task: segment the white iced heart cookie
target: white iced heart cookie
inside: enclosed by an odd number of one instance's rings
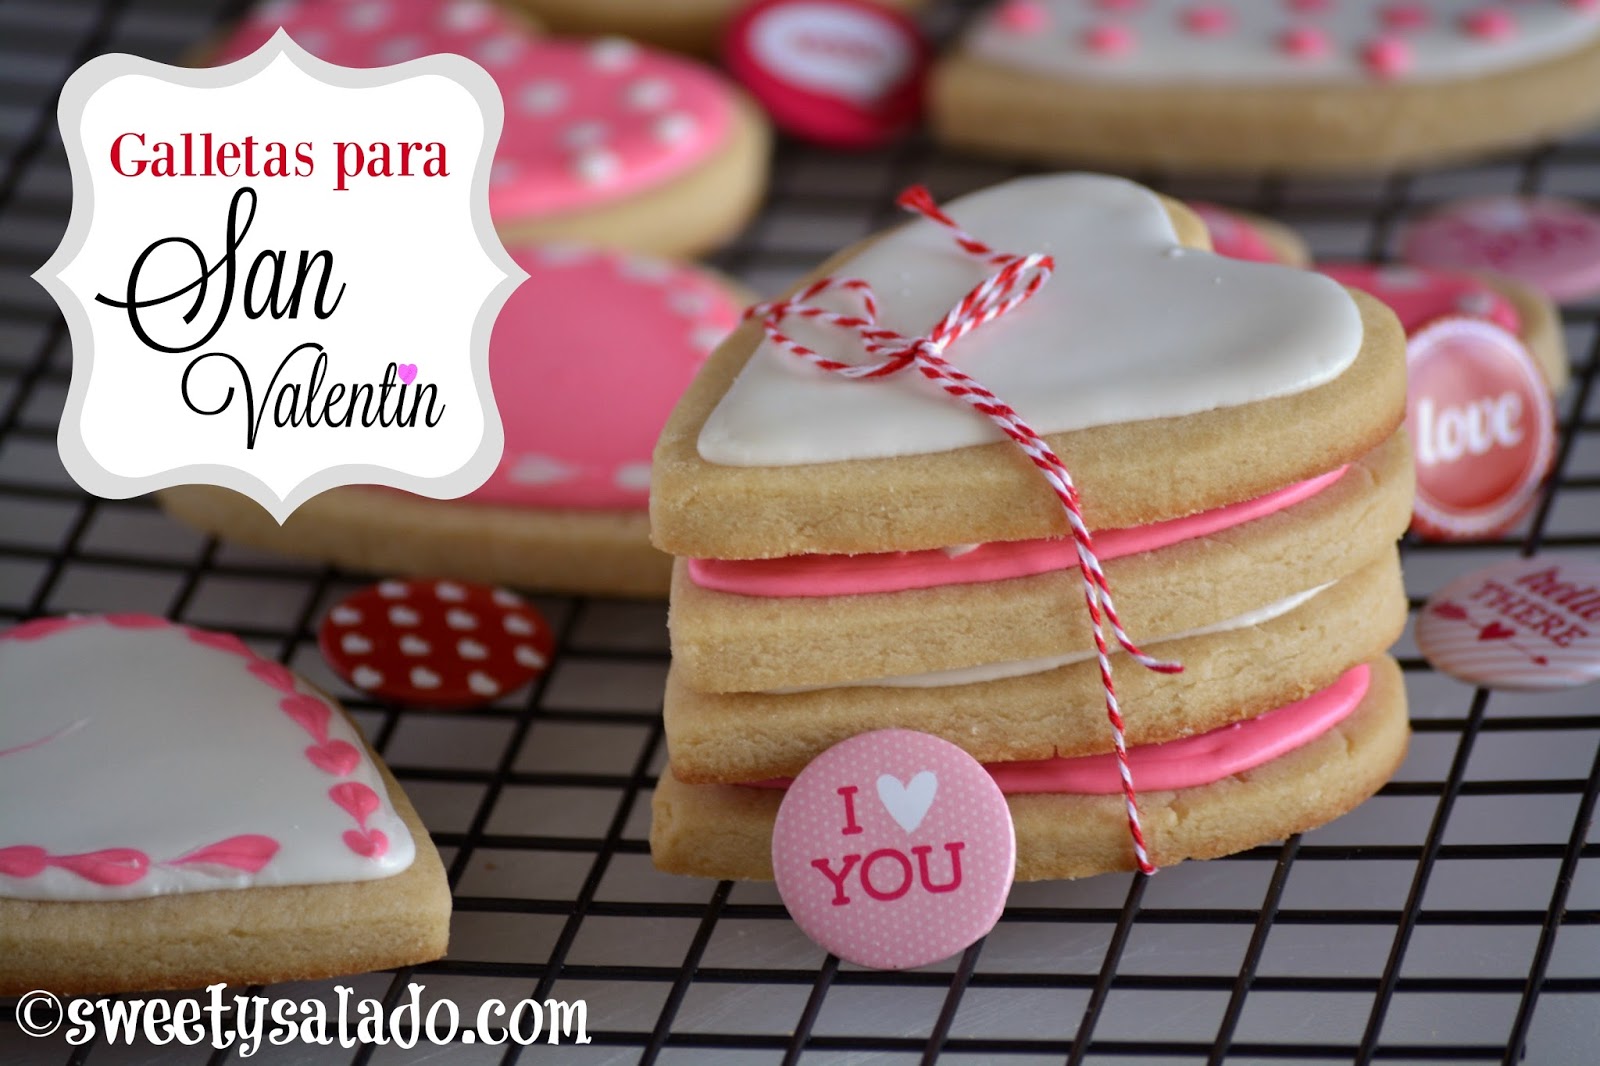
[[[360,739],[341,712],[279,664],[260,659],[235,637],[177,626],[148,615],[42,619],[0,634],[0,675],[4,675],[4,714],[0,716],[0,897],[53,900],[124,900],[163,894],[267,886],[362,881],[395,875],[411,866],[416,849]]]
[[[945,209],[966,231],[992,247],[1019,254],[1042,252],[1055,256],[1055,273],[1033,299],[950,344],[945,355],[1010,405],[1040,434],[1192,414],[1299,393],[1336,378],[1354,361],[1362,342],[1361,316],[1345,289],[1326,279],[1288,268],[1231,260],[1181,247],[1163,204],[1152,192],[1121,179],[1083,173],[1020,179],[956,200]],[[946,451],[1003,439],[990,422],[909,373],[879,382],[856,382],[822,372],[765,340],[702,427],[698,452],[708,462],[738,466],[784,466]],[[879,323],[908,337],[922,336],[991,270],[959,250],[946,228],[920,218],[882,237],[832,271],[834,276],[866,279],[877,295]],[[805,322],[786,324],[794,339],[830,358],[852,363],[869,362],[854,334]],[[852,313],[861,309],[830,293],[816,301]]]

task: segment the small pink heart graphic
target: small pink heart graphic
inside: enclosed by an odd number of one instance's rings
[[[48,864],[46,851],[42,848],[30,846],[13,846],[0,849],[0,875],[16,878],[30,878],[42,873]]]
[[[282,664],[266,660],[257,660],[249,665],[248,671],[271,688],[286,694],[294,694],[296,690],[292,673]]]
[[[139,850],[124,848],[115,848],[84,854],[56,857],[50,860],[53,865],[69,870],[85,879],[100,885],[117,886],[132,884],[143,878],[150,864],[149,857]]]
[[[249,657],[254,655],[245,644],[236,636],[232,634],[195,629],[189,629],[189,636],[195,643],[228,653]]]
[[[405,384],[411,384],[417,376],[418,369],[416,364],[398,364],[396,368],[397,374],[401,381]]]
[[[1432,613],[1441,617],[1458,620],[1467,618],[1467,611],[1456,603],[1449,601],[1444,601],[1435,605],[1430,609]]]
[[[328,738],[329,707],[320,700],[307,694],[297,694],[286,697],[279,702],[279,708],[301,726],[306,732],[320,743]]]
[[[1515,635],[1516,631],[1497,622],[1491,622],[1481,630],[1478,639],[1482,641],[1500,640],[1509,638]]]
[[[360,754],[354,746],[342,740],[332,740],[305,748],[305,755],[310,762],[325,772],[337,776],[344,776],[352,772],[360,764]]]
[[[379,858],[387,852],[388,842],[386,835],[381,831],[375,830],[348,830],[343,834],[342,839],[352,852],[367,858]]]
[[[332,800],[354,818],[359,824],[364,826],[366,819],[379,807],[379,799],[373,790],[367,785],[357,782],[344,782],[331,787],[328,794]]]
[[[26,641],[42,639],[86,623],[81,619],[58,617],[48,617],[22,623],[0,634],[0,639]]]
[[[256,834],[247,834],[233,837],[193,851],[165,864],[171,866],[198,865],[217,865],[253,873],[258,872],[276,855],[280,847],[277,841],[267,836]]]

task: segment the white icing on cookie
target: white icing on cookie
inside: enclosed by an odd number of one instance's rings
[[[905,688],[938,688],[980,683],[1040,673],[1095,658],[1092,651],[1055,656],[875,679],[814,686],[805,686],[775,690],[773,694],[790,694],[832,688],[880,687]],[[1180,632],[1148,643],[1146,647],[1156,647],[1166,642],[1245,629],[1262,624],[1294,610],[1331,586],[1332,582],[1295,594],[1266,606],[1208,626]]]
[[[1365,82],[1375,79],[1421,82],[1473,78],[1554,58],[1593,43],[1600,35],[1600,5],[1563,0],[1532,0],[1498,5],[1458,0],[1330,0],[1314,3],[1291,0],[1236,0],[1204,3],[1193,0],[1146,0],[1112,5],[1094,0],[1007,0],[981,18],[966,37],[966,53],[998,65],[1068,79],[1154,84],[1245,84]]]
[[[361,740],[342,714],[280,665],[260,659],[231,636],[186,629],[144,615],[48,620],[0,634],[4,705],[0,718],[0,897],[52,900],[119,900],[175,893],[281,885],[363,881],[395,875],[412,865],[415,846]]]
[[[945,355],[1017,410],[1040,433],[1191,414],[1297,393],[1334,379],[1354,361],[1363,340],[1360,314],[1345,289],[1323,277],[1290,268],[1232,260],[1180,247],[1165,209],[1155,194],[1126,180],[1070,173],[1020,179],[955,200],[945,210],[978,239],[1006,252],[1054,254],[1056,272],[1033,299],[949,345]],[[944,451],[1002,439],[991,422],[910,373],[874,382],[830,376],[764,340],[704,426],[697,447],[707,462],[744,466],[780,466]],[[946,228],[920,218],[887,235],[838,267],[836,276],[866,278],[877,293],[880,323],[911,337],[925,333],[990,271],[959,251]],[[785,324],[796,340],[835,360],[868,362],[853,334],[793,319]],[[838,310],[859,311],[849,295],[827,295]]]

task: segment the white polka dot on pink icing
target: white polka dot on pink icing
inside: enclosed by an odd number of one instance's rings
[[[584,41],[536,37],[513,16],[478,0],[303,0],[274,8],[247,21],[219,50],[218,61],[232,61],[254,50],[281,24],[305,49],[328,61],[355,68],[387,65],[441,52],[457,52],[480,62],[499,84],[507,106],[490,194],[491,214],[497,219],[525,218],[582,209],[647,190],[684,173],[713,155],[730,136],[734,113],[730,89],[719,76],[698,63],[613,38]]]

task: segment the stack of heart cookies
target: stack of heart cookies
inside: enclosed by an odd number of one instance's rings
[[[837,256],[781,303],[764,306],[712,356],[669,420],[653,460],[652,523],[656,544],[677,557],[670,614],[673,657],[664,706],[670,762],[655,795],[652,850],[668,871],[731,878],[771,878],[771,832],[786,782],[829,746],[863,732],[900,727],[944,737],[983,763],[1009,798],[1021,879],[1071,877],[1231,853],[1328,822],[1370,797],[1397,769],[1409,739],[1403,685],[1386,651],[1407,614],[1394,542],[1410,519],[1413,479],[1404,418],[1405,334],[1383,304],[1317,274],[1212,255],[1204,225],[1187,209],[1123,179],[1071,173],[1019,179],[937,207],[924,194],[909,201],[923,216]]]

